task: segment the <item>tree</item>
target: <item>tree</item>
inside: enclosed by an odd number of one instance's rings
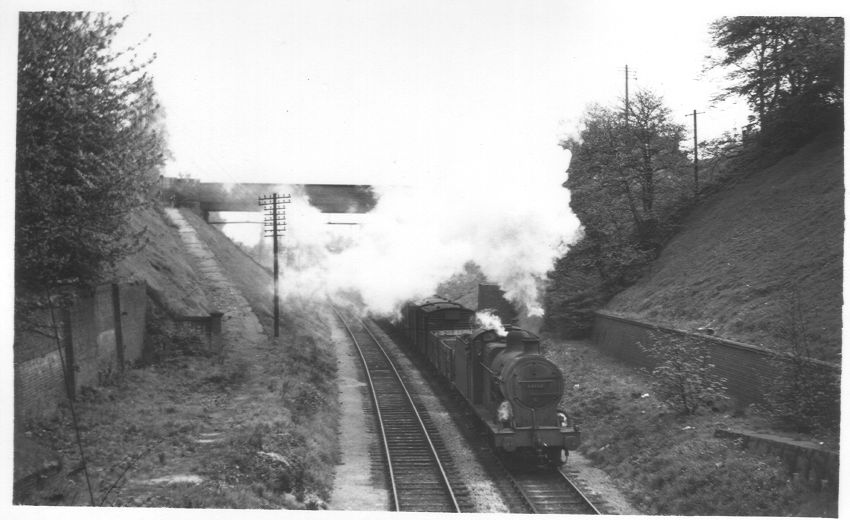
[[[718,97],[722,99],[730,95],[739,95],[745,98],[758,117],[762,130],[772,134],[791,131],[804,137],[815,127],[822,125],[824,116],[839,117],[843,112],[844,25],[842,18],[790,17],[764,17],[745,16],[719,19],[712,24],[710,30],[714,43],[723,53],[723,57],[713,61],[709,67],[730,67],[729,78],[733,83]]]
[[[21,288],[38,289],[60,283],[89,284],[134,247],[134,237],[127,235],[125,224],[130,213],[149,204],[149,191],[158,178],[158,169],[164,162],[165,146],[162,128],[162,112],[156,100],[151,76],[144,71],[152,59],[140,63],[132,48],[117,53],[110,48],[114,37],[123,25],[102,14],[59,12],[26,12],[20,14],[18,69],[15,234],[16,244],[16,281]]]
[[[571,192],[571,206],[590,235],[595,231],[605,234],[634,235],[641,245],[655,248],[658,211],[659,188],[668,192],[671,187],[675,191],[682,180],[678,174],[679,168],[687,162],[685,154],[679,150],[679,142],[684,138],[684,127],[671,121],[670,112],[660,96],[649,90],[637,91],[634,102],[629,104],[629,124],[623,120],[621,111],[594,105],[587,109],[579,139],[566,140],[562,145],[573,153],[566,186]]]
[[[664,236],[664,226],[659,224],[669,209],[686,191],[686,177],[680,174],[688,158],[678,149],[685,132],[683,126],[673,122],[660,96],[647,89],[637,93],[629,108],[628,125],[623,110],[594,105],[587,108],[579,136],[561,143],[572,152],[568,181],[563,185],[571,191],[571,207],[583,225],[584,235],[556,265],[550,273],[546,299],[548,323],[553,326],[555,319],[565,318],[572,322],[568,330],[561,330],[563,335],[573,336],[585,333],[592,323],[593,312],[619,291],[635,282],[660,249]]]

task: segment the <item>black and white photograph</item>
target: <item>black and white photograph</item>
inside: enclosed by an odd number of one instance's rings
[[[841,2],[546,0],[8,0],[0,5],[0,157],[4,235],[2,329],[11,347],[3,366],[4,507],[8,518],[260,518],[283,513],[285,518],[439,518],[458,512],[503,519],[512,514],[838,518],[848,511],[841,497],[840,461],[845,243],[845,7]]]

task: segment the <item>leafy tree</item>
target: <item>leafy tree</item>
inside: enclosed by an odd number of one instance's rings
[[[723,53],[723,57],[713,61],[709,67],[727,67],[731,69],[727,76],[734,82],[718,98],[724,98],[730,95],[739,95],[745,98],[758,117],[761,127],[771,138],[790,133],[793,140],[804,137],[823,125],[823,118],[840,119],[843,109],[844,26],[842,18],[741,16],[743,17],[721,18],[713,23],[710,30],[714,43]]]
[[[569,319],[575,322],[564,335],[575,336],[590,330],[593,312],[618,291],[634,283],[659,250],[666,231],[662,224],[665,214],[686,190],[686,177],[679,174],[688,157],[678,148],[684,134],[683,126],[672,121],[670,112],[660,96],[649,90],[640,90],[630,104],[628,122],[623,110],[594,105],[587,109],[579,136],[561,143],[573,153],[566,186],[571,192],[571,207],[583,225],[584,235],[558,263],[549,276],[550,283],[546,298],[549,323],[554,324],[556,319]]]
[[[641,244],[648,245],[653,244],[658,218],[659,189],[675,188],[681,181],[677,171],[687,160],[686,155],[678,149],[684,135],[684,126],[671,121],[670,112],[660,96],[649,90],[637,91],[634,102],[630,103],[628,125],[623,119],[621,111],[594,105],[586,113],[579,139],[570,139],[562,144],[573,153],[567,185],[572,194],[571,206],[586,228],[607,234],[635,234]]]
[[[21,288],[35,289],[60,283],[89,283],[97,280],[104,270],[130,251],[138,237],[128,236],[125,224],[130,213],[149,204],[149,191],[158,178],[158,169],[164,161],[165,147],[160,112],[150,75],[145,70],[150,61],[139,62],[133,48],[117,52],[111,49],[112,40],[123,25],[102,14],[62,12],[26,12],[20,14],[17,111],[16,194],[16,280]]]

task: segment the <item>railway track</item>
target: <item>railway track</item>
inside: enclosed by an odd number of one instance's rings
[[[561,469],[540,469],[528,468],[507,470],[513,485],[518,492],[525,507],[529,513],[540,514],[573,514],[594,515],[602,514]]]
[[[486,429],[481,422],[481,418],[471,412],[462,396],[455,391],[447,389],[435,373],[422,368],[431,366],[417,352],[413,352],[412,360],[422,371],[432,389],[454,419],[457,427],[470,445],[477,446],[475,451],[480,462],[494,481],[511,513],[540,514],[583,514],[587,515],[604,514],[604,499],[594,498],[595,504],[588,498],[562,469],[548,468],[532,468],[516,469],[515,465],[501,459],[484,440]],[[378,322],[382,330],[392,339],[403,344],[405,340],[389,322],[383,321]]]
[[[378,421],[377,431],[382,447],[382,455],[386,464],[392,510],[397,511],[436,512],[459,512],[471,509],[464,499],[465,491],[462,485],[451,483],[450,476],[454,471],[445,463],[446,453],[439,439],[434,438],[427,416],[416,404],[391,358],[363,320],[349,316],[334,307],[335,312],[349,335],[362,361]]]

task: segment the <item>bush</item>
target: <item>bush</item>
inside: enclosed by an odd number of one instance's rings
[[[811,346],[808,340],[808,320],[796,287],[792,285],[787,288],[784,304],[786,317],[784,324],[780,327],[779,334],[787,343],[788,355],[776,355],[773,360],[776,375],[768,386],[765,401],[768,414],[782,426],[794,428],[802,432],[837,429],[840,416],[840,398],[841,394],[840,375],[837,370],[832,370],[814,361],[811,355]]]
[[[654,360],[657,365],[651,371],[653,378],[652,386],[659,399],[677,412],[689,415],[694,414],[702,406],[713,407],[720,399],[726,399],[725,379],[713,374],[714,365],[710,362],[707,348],[703,345],[690,343],[682,336],[657,332],[650,333],[651,344],[647,345],[639,343],[640,348]]]

